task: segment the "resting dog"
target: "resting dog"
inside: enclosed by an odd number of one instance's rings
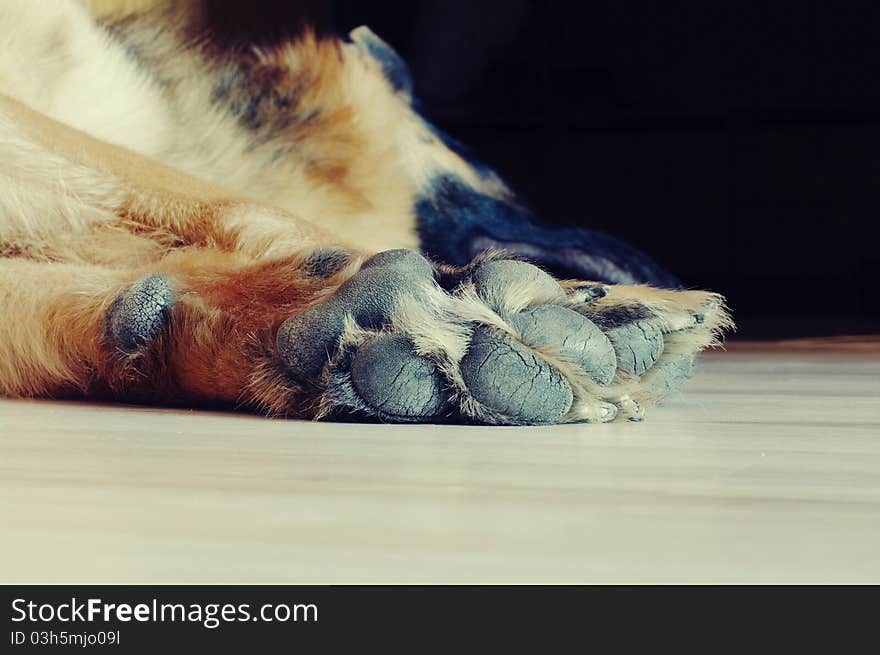
[[[171,13],[153,12],[99,25],[80,4],[55,0],[0,0],[0,393],[9,396],[87,397],[188,406],[239,406],[290,417],[357,417],[397,422],[430,421],[535,424],[641,418],[645,407],[675,390],[690,373],[695,353],[713,343],[730,322],[718,294],[677,290],[678,281],[639,252],[600,232],[547,227],[527,211],[499,177],[430,125],[413,109],[409,72],[394,51],[364,27],[345,40],[320,40],[309,34],[271,49],[229,53],[190,37]],[[587,279],[558,281],[522,255],[552,270]]]

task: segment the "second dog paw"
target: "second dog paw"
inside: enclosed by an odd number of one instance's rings
[[[584,283],[562,285],[535,266],[517,260],[489,259],[453,274],[440,274],[416,252],[400,250],[377,254],[323,303],[284,322],[276,337],[279,356],[289,375],[301,384],[316,388],[321,415],[350,414],[396,422],[427,421],[481,422],[495,424],[547,424],[578,421],[607,421],[617,417],[641,419],[645,406],[669,394],[690,376],[694,354],[711,343],[728,320],[716,296],[699,292],[661,291],[638,287],[620,288]]]

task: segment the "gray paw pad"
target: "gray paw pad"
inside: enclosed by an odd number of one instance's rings
[[[548,301],[553,300],[564,300],[566,296],[562,288],[553,277],[529,263],[515,260],[490,260],[479,265],[473,272],[471,278],[481,299],[496,311],[503,306],[511,283],[520,287],[529,289],[530,296]]]
[[[616,357],[614,349],[608,338],[594,323],[575,311],[556,305],[540,305],[522,311],[513,318],[513,323],[525,343],[535,348],[555,349],[566,359],[579,365],[598,384],[607,385],[611,383],[616,371]]]
[[[433,285],[433,266],[414,250],[393,250],[379,253],[365,262],[359,272],[340,285],[335,294],[319,305],[292,317],[283,324],[276,335],[276,344],[281,360],[293,378],[303,382],[315,381],[336,349],[344,328],[344,317],[350,314],[361,327],[368,329],[380,329],[388,325],[395,305],[404,294],[417,295]]]
[[[425,258],[416,251],[407,249],[396,249],[381,252],[374,255],[365,261],[362,266],[362,269],[377,267],[391,267],[402,271],[412,273],[424,277],[433,277],[433,267]]]
[[[108,316],[108,331],[113,344],[122,351],[134,354],[156,336],[167,323],[173,301],[173,291],[167,279],[159,275],[151,275],[137,282],[119,296],[111,305]]]
[[[316,381],[324,366],[335,351],[339,339],[344,329],[344,312],[332,299],[312,309],[293,316],[283,323],[276,334],[276,346],[280,358],[290,375],[301,382]]]
[[[363,269],[339,287],[333,299],[340,308],[350,312],[360,326],[369,329],[379,329],[389,324],[395,304],[405,295],[417,296],[430,288],[433,283],[431,277],[427,277],[424,270],[401,266],[371,266]]]
[[[606,333],[616,353],[618,370],[634,375],[641,375],[651,367],[663,351],[665,343],[662,333],[659,327],[653,323],[646,321],[633,322],[610,329]]]
[[[504,338],[479,330],[474,333],[469,349],[461,361],[460,370],[472,396],[484,405],[520,423],[538,424],[558,422],[569,410],[573,399],[572,389],[566,380],[556,369],[523,346]]]
[[[684,384],[693,375],[694,356],[689,354],[680,354],[655,366],[651,371],[650,378],[645,380],[645,391],[657,401],[667,397],[681,388]]]
[[[440,416],[449,408],[449,398],[444,386],[444,379],[432,361],[417,354],[409,340],[401,335],[384,334],[371,341],[358,350],[351,364],[351,378],[353,387],[366,404],[390,418],[409,420],[422,420]]]

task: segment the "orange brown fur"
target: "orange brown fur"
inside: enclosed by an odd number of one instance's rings
[[[0,392],[6,395],[83,395],[186,404],[256,404],[272,412],[297,411],[280,377],[271,377],[266,360],[275,328],[284,320],[340,284],[345,272],[326,279],[312,280],[301,272],[301,258],[317,246],[333,246],[333,240],[320,234],[316,228],[275,209],[267,210],[231,194],[89,137],[31,111],[12,100],[0,97],[0,108],[24,127],[29,137],[72,164],[87,166],[96,176],[118,188],[119,204],[102,207],[116,217],[95,226],[89,234],[78,237],[72,251],[59,240],[22,240],[6,245],[0,264],[0,299],[4,308],[4,326],[0,331]],[[104,333],[105,316],[112,302],[126,286],[148,273],[167,274],[180,297],[172,312],[171,328],[142,354],[130,358],[112,350]],[[247,240],[247,226],[229,224],[228,215],[244,212],[251,223],[259,226],[263,217],[268,230],[285,229],[278,242],[291,244],[286,256],[264,257],[260,245]]]

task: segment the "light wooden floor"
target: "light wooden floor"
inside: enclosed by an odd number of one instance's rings
[[[685,397],[650,414],[647,423],[543,428],[477,428],[312,424],[234,415],[39,401],[0,401],[0,582],[682,582],[819,581],[880,582],[880,356],[875,348],[812,348],[803,344],[784,353],[768,348],[706,356]]]

